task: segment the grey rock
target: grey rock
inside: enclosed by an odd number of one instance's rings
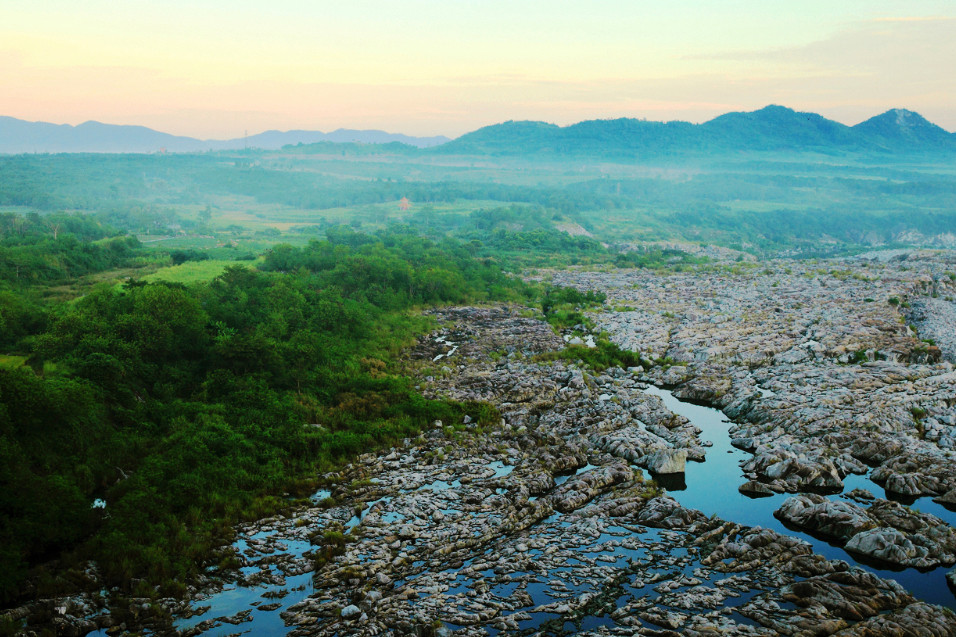
[[[685,465],[688,453],[685,449],[678,450],[663,450],[652,452],[638,462],[652,473],[659,474],[673,474],[685,472]]]

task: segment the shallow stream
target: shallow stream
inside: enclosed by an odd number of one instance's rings
[[[860,566],[884,578],[896,580],[915,596],[925,601],[956,609],[956,597],[947,585],[945,574],[952,567],[940,567],[924,572],[911,568],[904,570],[864,563],[840,547],[783,524],[773,514],[791,494],[778,494],[755,498],[739,493],[738,488],[745,480],[739,464],[751,457],[749,453],[731,446],[728,430],[731,423],[720,410],[683,401],[677,398],[669,391],[651,386],[645,392],[660,397],[669,410],[685,417],[702,430],[701,438],[714,444],[707,450],[705,462],[688,462],[684,476],[685,488],[674,491],[674,485],[669,485],[668,493],[686,507],[699,510],[708,515],[714,514],[723,519],[745,525],[769,528],[784,534],[799,537],[812,545],[815,552],[832,559],[841,559]],[[956,526],[956,514],[924,496],[909,505],[913,509],[939,517],[952,526]],[[866,475],[848,475],[844,480],[844,493],[856,488],[866,489],[878,497],[894,499]],[[842,497],[838,494],[829,497],[834,500]]]
[[[811,544],[814,551],[831,559],[841,559],[860,566],[884,578],[894,579],[922,600],[956,609],[956,599],[945,581],[946,566],[920,573],[917,569],[894,570],[886,566],[863,563],[840,547],[783,524],[772,514],[791,494],[778,494],[756,498],[741,494],[737,489],[744,479],[740,464],[751,455],[730,445],[729,421],[719,410],[678,400],[670,391],[651,386],[645,392],[660,397],[669,410],[685,417],[702,430],[701,438],[711,443],[704,462],[688,462],[682,479],[661,480],[670,495],[689,508],[748,526],[758,526],[801,538]],[[271,583],[257,585],[227,584],[222,591],[193,604],[199,613],[190,618],[177,619],[174,626],[180,630],[190,628],[205,620],[249,612],[238,625],[222,624],[202,633],[210,637],[242,633],[271,636],[286,635],[291,628],[284,625],[279,613],[313,593],[311,572],[298,575],[288,574],[283,585]],[[579,547],[578,551],[593,552],[600,543],[613,559],[637,559],[637,555],[623,547],[606,549],[620,542],[637,541],[631,531],[611,526],[615,537],[603,535],[595,540],[595,547]],[[935,515],[956,527],[956,514],[925,497],[910,505],[915,509]],[[311,548],[307,541],[283,538],[274,546],[276,554],[283,553],[298,557]],[[863,487],[878,496],[889,496],[867,476],[851,475],[844,480],[845,491]],[[526,588],[536,605],[554,601],[561,596],[539,582]],[[558,533],[568,525],[558,513],[537,526],[537,533]],[[377,503],[387,504],[392,498],[388,496],[363,505],[363,511],[344,524],[348,530],[359,524]],[[434,480],[414,490],[443,491],[460,487],[459,481]],[[268,531],[239,539],[235,545],[239,552],[246,552],[250,542],[263,542],[274,532]],[[613,622],[608,615],[588,616],[570,632]],[[534,613],[520,624],[521,628],[535,627],[555,618],[546,613]],[[507,476],[514,468],[497,460],[487,466],[494,471],[493,479]],[[447,595],[468,598],[466,582],[454,580]],[[660,542],[659,532],[648,528],[639,538],[643,542]],[[652,592],[624,587],[621,600]],[[571,476],[595,468],[590,465],[556,478],[556,483],[561,484]],[[399,513],[383,513],[381,520],[387,522],[401,522]],[[586,582],[574,583],[572,578],[570,592],[578,594]],[[330,496],[329,491],[319,491],[312,499],[317,502]],[[684,549],[665,549],[666,544],[659,544],[666,556]],[[421,572],[395,583],[400,586],[417,578]],[[243,568],[243,576],[252,575],[258,567]],[[567,540],[556,535],[554,542],[562,546]],[[500,591],[502,599],[509,597],[508,589]],[[747,600],[745,594],[736,603]],[[276,567],[282,576],[281,564]]]

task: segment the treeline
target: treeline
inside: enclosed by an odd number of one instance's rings
[[[239,168],[220,166],[203,169],[190,177],[202,191],[239,194],[251,197],[262,203],[276,203],[308,210],[315,210],[393,202],[406,196],[417,204],[444,203],[466,200],[488,200],[536,205],[563,212],[599,209],[610,196],[596,202],[594,194],[571,187],[543,187],[505,184],[493,182],[453,181],[408,181],[343,179],[315,173],[258,167]]]
[[[23,350],[27,345],[23,341],[45,329],[47,314],[42,295],[48,286],[97,272],[126,265],[138,258],[141,253],[139,242],[135,238],[122,236],[114,229],[90,216],[56,213],[41,216],[37,214],[0,213],[0,346],[4,351]]]
[[[140,231],[142,226],[160,223],[175,205],[206,203],[215,195],[244,195],[263,203],[282,204],[300,209],[315,210],[392,202],[406,196],[418,204],[449,202],[461,200],[487,200],[535,205],[563,212],[600,209],[610,203],[616,208],[623,204],[612,193],[596,200],[593,193],[573,186],[531,186],[465,179],[458,181],[445,180],[438,171],[423,180],[355,179],[292,169],[279,165],[258,165],[267,153],[211,153],[162,156],[140,155],[65,155],[0,157],[0,205],[22,206],[42,211],[73,210],[108,212],[113,216],[112,223],[118,227]],[[128,216],[130,225],[120,222]]]
[[[135,255],[140,243],[133,237],[121,236],[119,232],[92,217],[76,214],[52,214],[41,216],[35,213],[26,214],[0,213],[0,284],[5,283],[10,286],[24,286],[73,278],[119,266]]]
[[[96,558],[109,585],[149,595],[158,584],[165,593],[178,593],[239,517],[263,514],[277,506],[276,493],[302,493],[317,470],[375,447],[389,444],[414,433],[433,419],[459,423],[463,414],[491,418],[488,408],[423,399],[405,379],[386,373],[387,363],[427,322],[407,310],[420,304],[525,298],[527,289],[490,262],[473,258],[461,243],[436,243],[399,232],[375,237],[342,231],[332,241],[314,242],[303,248],[278,246],[266,255],[262,271],[234,266],[209,284],[192,287],[163,283],[102,287],[57,312],[36,342],[30,363],[43,375],[26,366],[0,372],[0,557],[6,566],[0,576],[0,598],[15,599],[30,567],[57,555],[65,561]],[[91,506],[99,498],[106,508]]]

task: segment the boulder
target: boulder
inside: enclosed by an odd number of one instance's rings
[[[848,539],[865,530],[875,527],[876,523],[868,516],[863,508],[848,502],[830,500],[822,496],[813,494],[802,494],[787,499],[774,513],[774,516],[795,526],[837,539]]]
[[[750,480],[739,487],[739,492],[749,496],[766,496],[773,495],[775,492],[765,484],[754,480]]]
[[[951,506],[956,506],[956,489],[952,489],[941,495],[933,499],[933,500],[938,503]]]
[[[650,472],[656,474],[667,474],[684,473],[685,469],[685,465],[688,453],[684,448],[677,450],[664,450],[656,451],[646,455],[640,460],[639,464],[644,467]]]
[[[896,529],[888,528],[879,528],[862,532],[852,537],[847,543],[845,548],[849,552],[855,553],[897,564],[916,567],[928,567],[937,565],[936,560],[930,558],[928,549],[913,543],[907,535]]]
[[[341,610],[341,617],[345,619],[354,619],[359,617],[362,613],[361,609],[355,605],[348,605]]]

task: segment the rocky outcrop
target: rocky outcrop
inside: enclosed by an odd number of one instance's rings
[[[878,523],[868,516],[865,509],[849,502],[832,500],[818,495],[806,494],[789,498],[773,514],[777,517],[794,526],[834,539],[846,541],[861,532],[876,527]]]
[[[634,476],[633,472],[628,466],[621,464],[614,464],[598,469],[594,469],[585,473],[576,475],[559,487],[549,498],[555,510],[567,513],[579,508],[609,486],[632,480]]]
[[[807,542],[767,529],[747,527],[684,507],[641,473],[677,473],[709,452],[698,429],[645,391],[647,382],[679,384],[679,396],[716,405],[737,422],[729,428],[735,446],[753,455],[742,466],[739,489],[752,495],[840,490],[848,476],[870,472],[892,491],[948,499],[955,490],[956,377],[948,365],[920,359],[918,342],[886,299],[910,293],[923,275],[921,261],[911,260],[905,271],[889,263],[769,263],[759,268],[711,267],[693,273],[615,272],[556,272],[554,282],[607,291],[612,302],[631,309],[594,315],[616,342],[649,358],[669,357],[653,368],[596,372],[542,355],[566,346],[547,324],[517,307],[445,308],[432,313],[442,326],[413,349],[407,369],[427,396],[491,402],[502,414],[499,422],[436,423],[381,454],[367,454],[321,479],[326,486],[308,503],[237,529],[233,597],[249,589],[250,606],[228,616],[217,616],[217,586],[211,579],[189,593],[199,598],[178,626],[185,635],[248,620],[273,612],[297,635],[460,634],[556,632],[615,634],[674,635],[792,635],[951,634],[952,613],[917,601],[896,583],[813,553]],[[911,566],[953,563],[953,528],[932,517],[855,490],[851,502],[805,493],[786,500],[778,514],[790,524],[836,539],[858,554]]]
[[[653,474],[669,474],[684,473],[685,469],[685,463],[688,455],[686,450],[681,449],[679,450],[662,450],[653,452],[636,460],[636,464],[645,468]]]
[[[847,551],[902,566],[924,568],[956,563],[956,530],[934,516],[915,511],[895,502],[877,499],[867,508],[847,502],[833,501],[818,495],[800,495],[788,499],[775,513],[777,517],[795,526],[844,542]]]
[[[886,613],[870,617],[834,634],[838,637],[920,637],[924,636],[947,637],[956,634],[956,614],[921,602],[916,602]]]

